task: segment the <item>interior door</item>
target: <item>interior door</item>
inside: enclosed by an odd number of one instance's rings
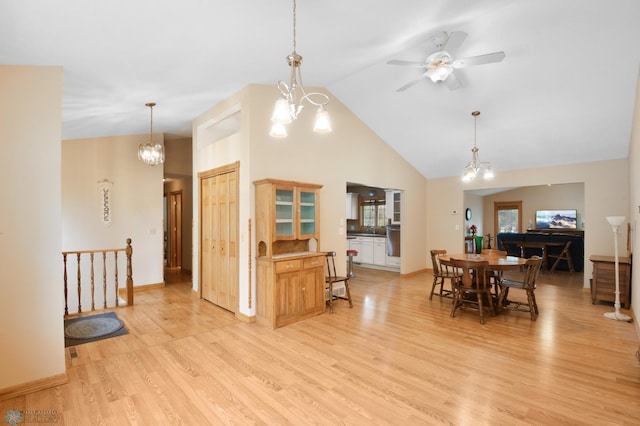
[[[182,191],[169,193],[168,203],[169,219],[168,239],[169,239],[168,247],[169,267],[172,268],[178,268],[182,266],[182,235],[181,231],[182,217]]]
[[[238,174],[237,169],[225,170],[212,171],[205,176],[201,175],[200,183],[201,187],[201,284],[202,298],[233,312],[238,310],[238,288],[239,284],[238,275],[238,249],[237,245],[238,233],[237,178]]]

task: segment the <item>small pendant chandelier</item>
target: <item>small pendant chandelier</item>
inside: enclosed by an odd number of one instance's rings
[[[150,133],[148,142],[144,144],[139,144],[138,151],[138,159],[144,162],[144,163],[152,166],[163,163],[165,158],[165,154],[164,147],[160,144],[153,144],[153,107],[157,104],[153,103],[147,103],[144,105],[150,108]]]
[[[276,138],[282,138],[287,137],[287,133],[285,125],[290,123],[295,120],[303,109],[303,101],[306,101],[313,105],[318,107],[315,120],[313,131],[319,133],[327,133],[332,131],[330,117],[324,106],[329,102],[329,97],[325,94],[317,92],[306,93],[302,82],[301,67],[303,57],[296,52],[296,1],[293,0],[293,52],[287,56],[287,62],[291,70],[290,79],[288,86],[284,81],[279,81],[277,87],[280,92],[280,96],[276,102],[271,120],[273,124],[269,135]]]
[[[484,179],[487,180],[493,179],[494,175],[490,162],[481,162],[479,159],[478,150],[476,143],[476,138],[477,116],[481,114],[479,111],[475,111],[471,113],[474,118],[474,144],[472,150],[472,161],[471,161],[465,165],[462,180],[465,182],[469,182],[474,179],[481,169],[484,169]]]

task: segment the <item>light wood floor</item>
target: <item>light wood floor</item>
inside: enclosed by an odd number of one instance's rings
[[[450,299],[427,300],[432,278],[428,272],[404,279],[393,273],[356,268],[357,277],[352,280],[353,310],[343,301],[336,303],[335,311],[273,331],[238,321],[234,315],[194,296],[189,283],[170,284],[165,288],[136,294],[136,306],[117,309],[130,334],[76,347],[78,357],[71,359],[67,349],[69,384],[0,403],[1,416],[9,410],[44,410],[60,412],[60,422],[68,425],[259,424],[346,424],[561,425],[640,425],[640,366],[635,356],[639,340],[632,324],[605,319],[602,314],[613,309],[606,305],[592,305],[588,291],[581,288],[583,275],[564,272],[541,275],[537,293],[541,316],[533,323],[527,313],[511,312],[488,318],[484,326],[479,323],[477,312],[468,310],[449,317]]]

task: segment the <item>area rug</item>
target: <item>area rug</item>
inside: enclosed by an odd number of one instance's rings
[[[65,347],[68,347],[127,334],[128,332],[123,323],[114,312],[108,312],[106,313],[64,320],[65,343]]]

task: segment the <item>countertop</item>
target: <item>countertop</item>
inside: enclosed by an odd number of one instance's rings
[[[366,233],[352,232],[348,232],[347,234],[347,238],[364,237],[374,237],[385,238],[387,234],[377,233]]]

